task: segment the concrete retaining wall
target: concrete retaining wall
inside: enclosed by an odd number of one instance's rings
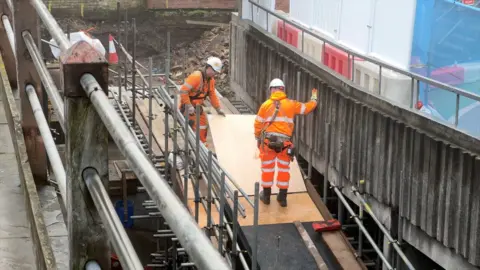
[[[474,265],[480,265],[480,196],[475,196],[480,190],[480,141],[454,129],[426,118],[401,105],[395,105],[380,97],[359,89],[350,82],[335,74],[326,67],[317,65],[314,60],[302,54],[296,49],[261,29],[242,21],[234,14],[232,18],[231,65],[231,87],[255,112],[267,96],[267,87],[271,79],[286,74],[286,87],[289,97],[303,101],[307,100],[313,87],[319,88],[319,105],[313,116],[298,117],[296,128],[299,133],[297,145],[301,155],[311,162],[316,169],[325,175],[328,170],[328,180],[339,187],[358,186],[381,203],[400,213],[400,218],[419,228],[435,240],[436,244],[446,250],[451,249]],[[297,72],[301,72],[299,86],[297,90]],[[430,246],[416,248],[425,252]],[[332,133],[327,143],[327,130]],[[392,220],[396,227],[401,222]],[[365,184],[359,184],[360,180],[365,180]],[[325,145],[331,145],[328,152]],[[433,257],[442,255],[438,253]]]

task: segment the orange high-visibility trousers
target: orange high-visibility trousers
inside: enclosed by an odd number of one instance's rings
[[[280,189],[288,189],[289,185],[290,175],[290,157],[287,153],[288,148],[284,149],[281,153],[277,153],[266,145],[262,145],[260,148],[260,155],[262,175],[261,176],[261,186],[264,188],[270,188],[273,186],[275,173],[275,167],[277,167],[277,179],[276,186]]]
[[[202,110],[200,116],[200,141],[204,143],[207,146],[208,123],[208,119],[206,114],[205,111]],[[193,115],[189,115],[189,119],[191,123],[193,123],[192,127],[193,131],[196,131],[197,124],[196,123],[196,116],[194,113]]]

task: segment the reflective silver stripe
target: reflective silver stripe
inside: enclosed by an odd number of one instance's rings
[[[283,168],[278,168],[278,172],[284,172],[288,173],[290,170],[291,169]]]
[[[306,109],[306,108],[305,104],[302,104],[300,112],[300,114],[304,114]]]
[[[193,87],[193,86],[185,82],[183,85],[184,86],[189,89],[192,89]]]
[[[285,117],[276,117],[273,121],[273,123],[278,122],[294,123],[294,122],[293,118]],[[273,117],[271,116],[264,120],[267,122],[272,122]]]
[[[273,185],[273,181],[267,181],[269,182],[263,181],[261,181],[261,184],[267,186],[272,186]]]
[[[259,122],[265,122],[265,119],[257,115],[255,120]]]
[[[272,160],[264,161],[260,164],[264,165],[267,165],[271,164],[275,162],[275,159]]]
[[[200,129],[207,129],[209,127],[207,126],[200,126]]]
[[[290,186],[289,185],[289,182],[279,181],[277,179],[277,186],[286,187]]]
[[[287,167],[290,163],[290,162],[278,159],[277,158],[277,162],[281,164],[282,165],[286,165]]]
[[[190,91],[188,90],[182,90],[181,89],[180,94],[189,94]]]
[[[267,172],[265,173],[271,172],[275,172],[275,168],[262,168],[262,170],[261,168],[262,172]]]

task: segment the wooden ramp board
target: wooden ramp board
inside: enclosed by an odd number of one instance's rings
[[[253,133],[253,127],[255,115],[231,115],[229,114],[224,117],[216,115],[209,115],[209,124],[217,157],[221,165],[234,179],[243,190],[249,195],[254,195],[254,186],[256,182],[261,180],[261,163],[256,145],[257,144]],[[296,160],[291,163],[290,170],[291,178],[288,193],[307,192],[300,169]],[[278,193],[278,189],[275,184],[272,188],[272,194]]]
[[[284,223],[291,223],[295,221],[305,222],[322,221],[324,219],[312,201],[307,193],[288,194],[288,207],[281,207],[276,200],[276,196],[271,196],[271,205],[266,205],[260,202],[259,213],[259,224],[262,225]],[[242,205],[246,206],[246,218],[239,216],[238,221],[241,226],[249,226],[253,225],[253,209],[248,203],[244,197],[239,198],[239,200]],[[199,212],[199,227],[206,227],[207,214],[206,211],[200,203]],[[212,207],[212,216],[217,225],[219,221],[219,213],[214,205]],[[194,215],[195,204],[193,200],[189,200],[189,206],[192,211],[192,215]],[[253,196],[250,196],[250,200],[254,200]]]

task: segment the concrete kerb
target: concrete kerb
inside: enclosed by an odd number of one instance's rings
[[[30,223],[31,234],[36,260],[36,265],[38,269],[57,269],[56,262],[46,226],[43,217],[42,209],[28,159],[21,123],[20,115],[10,86],[2,57],[0,57],[1,96],[4,103],[5,113],[13,143],[15,150],[20,178],[25,197],[25,202],[27,217]]]

